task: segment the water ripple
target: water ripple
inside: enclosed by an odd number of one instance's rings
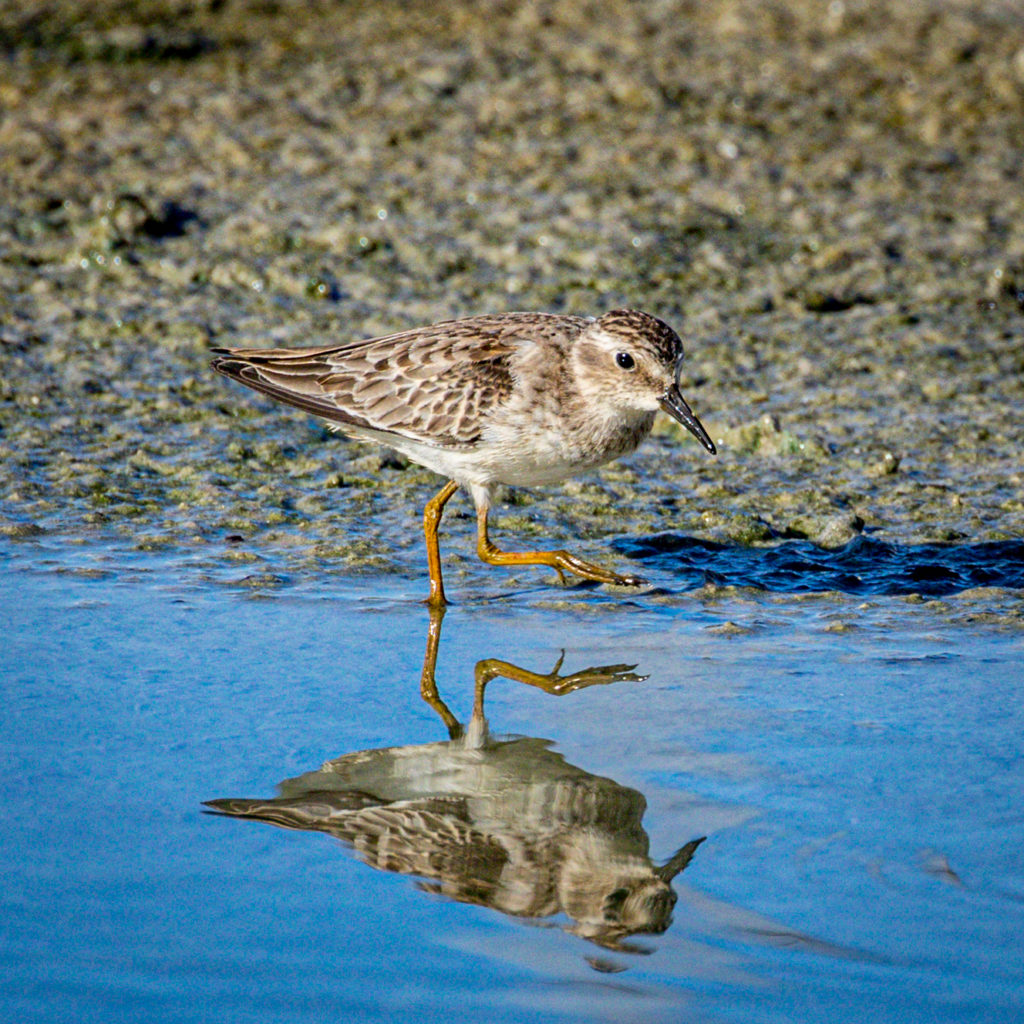
[[[770,547],[729,546],[672,533],[662,533],[640,538],[621,538],[613,543],[617,550],[652,567],[683,578],[687,586],[698,587],[708,583],[749,587],[788,593],[839,591],[857,595],[885,595],[918,594],[938,597],[977,587],[1024,588],[1024,541],[1017,540],[971,544],[939,544],[899,545],[858,536],[842,548],[826,549],[805,541],[789,541]]]

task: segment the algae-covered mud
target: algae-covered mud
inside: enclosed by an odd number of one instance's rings
[[[1020,666],[1024,602],[1024,27],[1019,0],[853,0],[480,3],[0,0],[0,759],[7,768],[0,1016],[25,1021],[538,1021],[1019,1022],[1024,1005]],[[651,581],[642,591],[559,584],[545,570],[486,567],[476,559],[470,502],[457,495],[441,526],[448,618],[430,623],[419,511],[440,485],[433,474],[229,383],[208,368],[212,346],[330,345],[458,316],[517,309],[594,315],[622,305],[647,309],[676,327],[688,348],[681,387],[719,448],[715,459],[667,422],[633,456],[557,487],[511,492],[493,515],[493,538],[510,548],[556,546]],[[212,807],[287,829],[202,814]]]
[[[976,543],[1013,539],[1024,532],[1021,411],[1024,393],[1024,29],[1016,3],[932,3],[494,4],[469,5],[339,4],[4,4],[0,90],[0,421],[2,530],[8,537],[177,551],[244,576],[323,572],[420,574],[423,562],[414,516],[436,481],[381,452],[328,436],[315,422],[242,393],[208,372],[210,345],[327,344],[453,316],[514,308],[592,313],[627,304],[651,310],[676,326],[688,344],[685,390],[721,447],[714,461],[675,434],[658,437],[633,458],[560,489],[512,495],[503,529],[565,543],[579,536],[601,558],[611,537],[667,531],[740,546],[800,537],[837,547],[863,531],[882,541]],[[469,556],[470,523],[451,518],[447,555],[472,588],[484,572]]]

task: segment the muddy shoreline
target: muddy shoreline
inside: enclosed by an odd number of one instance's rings
[[[512,495],[499,520],[501,531],[571,541],[601,559],[612,536],[672,531],[745,546],[798,537],[838,546],[862,531],[893,543],[998,541],[1024,536],[1024,190],[1024,25],[1014,3],[797,3],[475,5],[409,12],[401,4],[134,4],[4,5],[0,86],[0,530],[10,541],[118,539],[140,550],[199,551],[218,564],[269,562],[300,571],[415,571],[422,557],[416,517],[436,480],[376,450],[329,436],[318,424],[235,389],[207,369],[210,345],[323,344],[470,313],[522,308],[592,314],[627,304],[651,310],[676,326],[688,344],[685,391],[722,450],[715,460],[667,426],[632,458],[561,488]],[[453,571],[473,571],[465,508],[448,523]]]

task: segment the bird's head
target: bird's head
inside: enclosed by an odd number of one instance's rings
[[[586,397],[603,402],[625,413],[642,414],[662,410],[689,430],[712,455],[717,451],[708,434],[680,393],[678,379],[683,353],[682,341],[666,323],[651,315],[637,310],[613,310],[592,322],[577,339],[572,352],[572,363],[580,390]]]

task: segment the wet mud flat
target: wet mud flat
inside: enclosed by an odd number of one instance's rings
[[[383,453],[327,436],[314,422],[235,390],[207,370],[210,345],[323,344],[465,314],[515,308],[591,313],[626,304],[649,309],[679,328],[689,350],[684,388],[722,449],[715,461],[668,432],[626,461],[560,489],[511,495],[503,529],[603,549],[611,538],[667,532],[741,546],[805,539],[837,548],[863,532],[884,542],[969,544],[1013,540],[1023,533],[1024,199],[1018,185],[1024,141],[1024,30],[1014,3],[764,4],[457,5],[426,13],[395,4],[78,4],[5,6],[0,135],[0,431],[2,532],[12,539],[121,540],[129,549],[193,550],[214,564],[281,576],[314,572],[419,572],[422,554],[414,514],[435,487],[434,478]],[[451,519],[449,557],[474,581],[467,520]]]

